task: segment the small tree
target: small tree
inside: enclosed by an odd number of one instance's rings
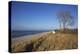
[[[68,25],[73,25],[74,23],[73,22],[73,18],[70,12],[68,11],[62,11],[58,12],[58,13],[57,17],[58,15],[58,19],[60,26],[60,30],[61,28],[61,27],[65,30]]]

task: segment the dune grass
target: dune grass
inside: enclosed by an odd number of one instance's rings
[[[12,51],[10,52],[26,52],[39,51],[44,51],[57,50],[71,49],[77,49],[78,47],[78,37],[77,33],[66,33],[56,32],[54,35],[52,32],[48,32],[43,35],[39,36],[34,36],[30,38],[20,39],[18,39],[15,41],[12,40],[12,44],[11,47]]]

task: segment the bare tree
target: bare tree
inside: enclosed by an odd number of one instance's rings
[[[73,25],[74,23],[73,22],[73,18],[70,12],[68,11],[62,11],[58,12],[58,15],[57,16],[59,21],[60,27],[61,29],[61,27],[65,30],[68,25]]]

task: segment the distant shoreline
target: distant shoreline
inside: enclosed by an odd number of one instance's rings
[[[48,33],[51,33],[49,32],[43,32],[41,33],[33,34],[29,35],[25,35],[18,37],[12,38],[12,40],[16,40],[28,38],[27,39],[29,38],[42,36]]]
[[[39,33],[48,32],[50,31],[12,31],[11,33],[11,37],[14,38],[23,36],[28,35],[26,36],[30,35],[28,36],[38,34]]]

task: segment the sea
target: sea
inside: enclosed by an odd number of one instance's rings
[[[49,32],[47,31],[11,31],[11,36],[12,38],[19,37],[27,35],[31,35],[44,32]]]

